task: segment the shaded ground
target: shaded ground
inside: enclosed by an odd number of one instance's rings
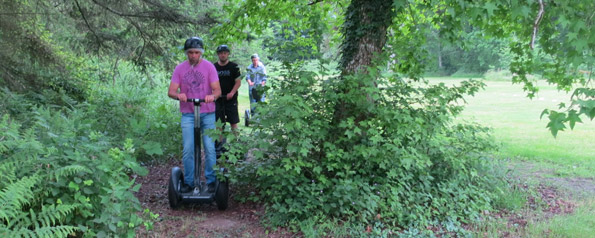
[[[142,237],[292,237],[292,235],[282,230],[274,231],[268,231],[260,225],[259,220],[263,212],[262,206],[252,203],[247,203],[243,204],[235,202],[233,198],[233,187],[230,187],[231,193],[230,203],[228,209],[224,211],[219,211],[215,203],[199,205],[187,204],[176,210],[170,209],[167,196],[167,186],[172,167],[176,166],[180,166],[181,162],[176,160],[172,160],[165,164],[158,164],[146,166],[149,170],[149,175],[137,178],[137,182],[143,185],[136,195],[144,208],[148,208],[154,213],[159,214],[159,220],[154,222],[154,229],[151,231],[144,231],[138,232],[137,236]]]
[[[555,176],[556,172],[555,169],[536,165],[530,162],[525,162],[521,161],[511,163],[510,169],[516,172],[516,174],[521,180],[528,181],[537,181],[540,183],[547,184],[561,189],[570,196],[578,198],[595,196],[595,180],[591,178],[567,177],[561,177]]]

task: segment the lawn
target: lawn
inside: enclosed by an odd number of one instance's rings
[[[542,86],[537,96],[532,99],[528,99],[522,89],[521,85],[514,85],[509,81],[485,81],[486,88],[475,95],[466,97],[467,105],[459,120],[472,121],[491,127],[497,141],[502,145],[496,156],[502,159],[519,173],[525,173],[529,176],[524,178],[539,184],[558,187],[564,195],[557,199],[565,200],[577,206],[572,214],[554,216],[550,218],[544,217],[539,209],[535,210],[525,208],[515,211],[529,221],[526,228],[512,233],[512,237],[593,237],[593,218],[595,214],[595,201],[593,197],[593,186],[578,185],[571,185],[575,180],[584,183],[591,183],[595,177],[595,122],[583,118],[584,123],[576,125],[575,130],[560,131],[555,139],[546,127],[548,121],[547,117],[540,119],[541,112],[545,109],[557,109],[557,105],[562,102],[569,104],[570,93],[560,92],[553,87],[540,82]],[[492,228],[478,237],[497,237],[501,233],[497,230],[506,229],[507,220],[487,222],[482,225]],[[459,78],[431,78],[430,83],[436,83],[455,84],[463,80]]]
[[[555,139],[546,127],[548,120],[546,116],[540,120],[541,112],[545,109],[557,109],[558,104],[562,102],[569,104],[570,94],[558,91],[554,88],[543,83],[537,96],[532,99],[527,98],[520,85],[514,85],[507,81],[484,81],[487,85],[485,89],[474,96],[466,97],[467,105],[460,119],[468,121],[475,121],[492,128],[496,139],[502,146],[497,156],[514,161],[527,161],[539,164],[542,169],[552,170],[553,174],[560,176],[595,178],[595,122],[583,117],[584,123],[577,123],[575,130],[560,131]],[[443,82],[447,84],[453,84],[464,80],[459,78],[431,78],[430,82],[434,83]]]

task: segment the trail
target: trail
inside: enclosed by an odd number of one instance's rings
[[[176,166],[180,166],[181,162],[176,160],[171,160],[164,164],[157,164],[144,166],[149,170],[149,174],[143,177],[139,176],[136,178],[136,182],[142,184],[141,189],[135,194],[144,208],[148,208],[154,213],[159,214],[159,218],[154,223],[154,229],[150,231],[143,230],[137,233],[137,237],[293,237],[295,236],[283,230],[268,231],[260,225],[260,217],[264,211],[263,207],[255,203],[239,203],[234,201],[233,187],[230,186],[230,201],[228,209],[224,211],[219,211],[215,203],[211,204],[185,204],[177,210],[173,210],[169,206],[167,195],[167,186],[172,167]]]

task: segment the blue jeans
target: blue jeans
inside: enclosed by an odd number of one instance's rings
[[[195,151],[194,142],[194,113],[183,113],[181,119],[181,124],[183,140],[183,153],[182,157],[184,168],[184,179],[185,183],[191,186],[195,186],[194,181],[194,155]],[[214,141],[204,133],[206,129],[215,129],[215,112],[209,113],[200,113],[200,124],[203,144],[205,155],[205,176],[208,184],[212,183],[216,181],[216,175],[213,168],[216,162],[216,155]]]

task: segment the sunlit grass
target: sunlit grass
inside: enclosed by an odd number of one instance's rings
[[[535,162],[547,168],[554,169],[556,175],[563,176],[595,177],[595,123],[583,117],[584,123],[577,123],[575,130],[560,131],[555,139],[546,127],[548,120],[546,116],[540,120],[541,112],[545,109],[557,109],[559,103],[563,102],[569,105],[570,95],[564,92],[559,92],[553,86],[544,85],[534,99],[527,98],[520,85],[514,85],[506,81],[486,81],[486,88],[475,95],[466,97],[467,105],[460,119],[470,121],[475,121],[492,128],[496,138],[502,145],[499,155],[505,158],[511,158],[517,160],[525,160]],[[464,79],[442,78],[431,78],[431,83],[443,82],[447,84],[459,82]]]

